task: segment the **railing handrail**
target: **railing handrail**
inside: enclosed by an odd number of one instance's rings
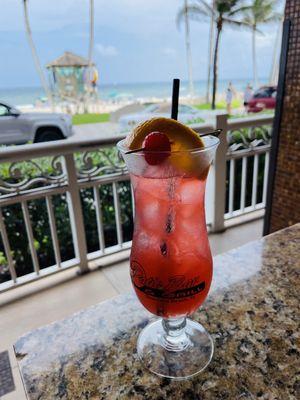
[[[0,148],[0,162],[12,162],[24,160],[31,158],[36,158],[57,155],[63,155],[83,151],[87,151],[99,147],[103,147],[115,145],[120,140],[125,138],[127,134],[117,134],[114,136],[110,136],[101,138],[83,139],[71,139],[61,140],[43,143],[30,144],[11,146]],[[212,124],[196,124],[191,127],[199,133],[205,132],[208,130],[214,129]]]
[[[83,139],[71,139],[42,143],[19,145],[0,148],[0,162],[10,162],[24,160],[28,158],[35,158],[60,154],[67,154],[85,150],[90,150],[97,147],[102,147],[114,145],[120,140],[125,138],[127,134],[116,134],[116,136],[110,136],[101,138]],[[272,123],[274,116],[265,117],[267,116],[253,116],[255,117],[243,118],[239,118],[232,120],[228,119],[228,130],[252,126],[259,126]],[[199,133],[201,133],[214,128],[213,123],[207,123],[203,124],[196,124],[190,126]]]
[[[257,154],[263,154],[270,149],[271,145],[272,144],[267,144],[261,146],[251,147],[244,149],[237,150],[230,152],[232,151],[227,151],[226,156],[226,160],[242,158],[242,157],[249,156]]]
[[[228,119],[227,126],[228,124],[228,129],[231,130],[239,128],[245,128],[249,127],[260,126],[265,124],[267,125],[272,123],[274,118],[273,114],[269,116],[264,115],[262,116],[257,116],[244,118]]]
[[[9,146],[0,150],[0,162],[11,162],[29,159],[30,158],[36,158],[57,155],[63,155],[73,153],[79,151],[86,151],[94,148],[114,145],[121,139],[125,138],[125,135],[116,135],[116,137],[96,138],[89,139],[61,140],[44,143],[28,144],[23,145]]]

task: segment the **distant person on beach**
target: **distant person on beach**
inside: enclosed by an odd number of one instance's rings
[[[248,112],[248,106],[249,102],[253,95],[253,90],[252,86],[248,83],[244,93],[244,102],[245,112]]]
[[[229,116],[231,113],[231,106],[233,98],[234,93],[234,89],[232,84],[230,81],[226,92],[226,109]]]

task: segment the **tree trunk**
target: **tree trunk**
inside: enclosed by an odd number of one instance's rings
[[[48,87],[47,82],[44,75],[39,59],[37,53],[32,37],[32,35],[29,20],[27,4],[28,0],[23,0],[24,17],[26,32],[27,37],[36,69],[40,79],[42,86],[49,101],[52,109],[53,109],[53,103],[52,94]]]
[[[272,63],[271,69],[270,73],[269,84],[272,85],[276,86],[278,82],[279,68],[279,53],[278,49],[280,48],[280,44],[282,35],[282,22],[280,22],[277,29],[276,35],[273,52]]]
[[[189,25],[188,8],[188,0],[185,0],[185,31],[186,51],[188,69],[189,89],[190,95],[193,95],[194,93],[193,75],[192,72],[192,59],[190,41],[190,29]]]
[[[213,81],[212,100],[212,109],[216,109],[216,95],[217,89],[218,69],[218,58],[219,42],[220,36],[222,29],[222,20],[219,19],[217,23],[217,32],[215,46],[214,52],[213,71]]]
[[[252,33],[252,50],[253,68],[253,75],[254,87],[257,88],[258,86],[257,68],[256,59],[256,26],[253,26]]]
[[[89,43],[88,60],[89,66],[91,69],[93,56],[94,42],[94,0],[90,0],[90,26],[89,39]]]
[[[212,12],[210,22],[209,39],[209,43],[208,62],[207,81],[206,96],[206,103],[210,103],[210,86],[211,76],[211,72],[213,61],[213,49],[214,29],[214,16]],[[214,10],[215,6],[215,0],[212,0],[212,7]]]
[[[88,80],[87,86],[88,84],[88,91],[89,92],[85,93],[84,100],[84,111],[88,113],[88,104],[89,104],[92,97],[93,90],[92,83],[92,70],[93,60],[94,38],[94,0],[90,0],[90,9],[89,40],[88,61],[88,72],[87,76],[89,81]]]

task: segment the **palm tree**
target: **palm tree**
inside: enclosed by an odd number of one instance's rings
[[[185,38],[186,54],[188,70],[189,90],[190,94],[193,95],[194,93],[193,73],[192,68],[192,57],[190,39],[190,30],[189,21],[188,0],[184,0],[184,5],[182,10],[185,26]],[[181,20],[177,19],[177,23],[178,27],[179,27]]]
[[[91,99],[92,92],[93,94],[92,85],[93,63],[93,59],[94,41],[94,0],[89,0],[89,21],[90,19],[89,28],[89,38],[88,59],[88,70],[87,68],[88,74],[87,73],[88,79],[88,85],[90,86],[86,97],[85,95],[84,104],[84,108],[85,112],[88,112],[88,104]]]
[[[205,18],[209,17],[211,19],[212,15],[216,25],[216,34],[214,50],[213,61],[213,77],[212,100],[212,109],[215,109],[216,103],[217,82],[218,76],[218,57],[220,40],[220,36],[223,29],[224,24],[229,25],[234,27],[249,26],[245,21],[237,20],[233,17],[240,13],[241,7],[238,7],[241,1],[242,0],[215,0],[215,8],[211,7],[205,0],[198,0],[196,4],[191,5],[188,7],[189,11],[189,15],[196,20],[200,20],[204,17]],[[182,18],[183,13],[184,13],[182,8],[178,14],[178,19]]]
[[[281,17],[279,13],[275,12],[274,10],[279,0],[250,0],[253,2],[248,6],[242,7],[241,10],[244,15],[243,21],[247,24],[251,26],[252,32],[252,48],[253,70],[253,78],[255,87],[259,86],[258,85],[257,65],[256,56],[256,33],[262,33],[258,30],[258,26],[261,25],[279,21]]]
[[[276,35],[273,52],[272,62],[270,74],[269,81],[270,84],[276,86],[278,81],[279,69],[279,50],[281,41],[282,33],[282,21],[280,21],[279,26],[278,24]]]
[[[42,86],[51,105],[53,108],[53,104],[52,95],[48,87],[48,85],[41,66],[37,53],[33,40],[30,25],[28,13],[28,0],[23,0],[24,19],[25,23],[26,33],[28,41],[32,54],[35,66],[39,76]]]
[[[212,12],[210,19],[209,38],[208,60],[207,80],[206,95],[206,103],[210,103],[210,90],[211,72],[213,61],[213,50],[214,30],[214,16]],[[212,0],[212,8],[215,9],[215,4],[216,0]]]
[[[88,59],[89,67],[91,70],[92,64],[93,55],[94,43],[94,0],[90,0],[90,27],[89,40],[89,44]]]

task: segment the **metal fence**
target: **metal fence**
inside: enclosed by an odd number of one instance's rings
[[[128,173],[114,146],[121,136],[109,139],[55,142],[31,145],[8,147],[0,150],[0,292],[72,267],[79,267],[81,272],[88,271],[90,261],[130,248],[131,242],[132,219],[134,204]],[[222,231],[228,220],[234,221],[245,214],[264,208],[265,203],[272,117],[257,117],[238,120],[228,120],[227,115],[219,115],[215,124],[198,125],[193,128],[200,133],[210,131],[215,125],[223,129],[220,146],[209,176],[207,204],[209,202],[208,224],[211,231]]]

